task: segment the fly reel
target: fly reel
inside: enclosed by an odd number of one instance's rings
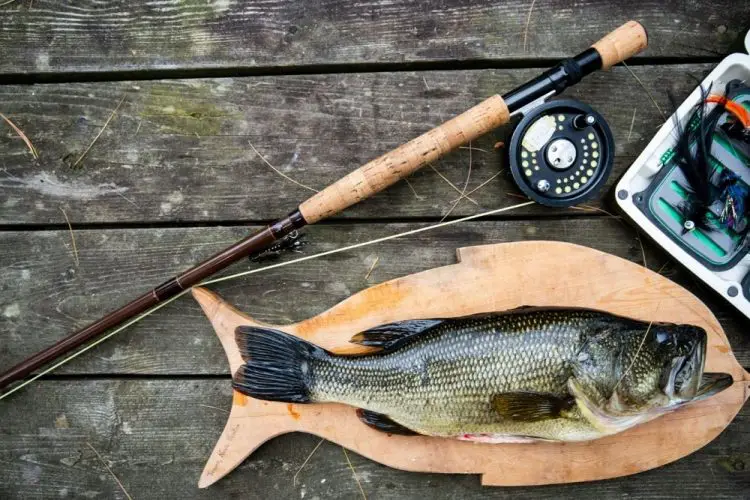
[[[529,110],[515,127],[510,139],[509,156],[510,171],[517,185],[529,198],[543,205],[554,207],[565,207],[574,205],[592,198],[603,186],[611,171],[614,153],[614,142],[610,128],[601,115],[587,105],[572,99],[549,101]]]

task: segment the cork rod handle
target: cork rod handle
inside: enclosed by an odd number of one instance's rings
[[[629,21],[602,38],[591,46],[599,53],[602,60],[602,69],[608,69],[612,66],[633,56],[644,50],[647,46],[647,34],[645,28],[639,23],[635,21]]]
[[[467,111],[357,169],[313,196],[298,207],[307,223],[312,224],[333,215],[358,202],[382,190],[453,150],[477,138],[507,122],[509,118],[509,110],[500,95],[494,95]]]

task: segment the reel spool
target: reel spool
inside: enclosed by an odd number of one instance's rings
[[[614,140],[610,129],[602,116],[587,105],[572,99],[549,101],[528,111],[514,129],[510,139],[509,164],[513,178],[523,193],[536,202],[550,207],[568,207],[590,199],[601,189],[610,174],[614,155]]]

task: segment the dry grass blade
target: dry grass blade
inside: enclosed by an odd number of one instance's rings
[[[127,491],[122,483],[114,473],[106,462],[99,453],[90,443],[86,442],[86,444],[96,455],[100,461],[111,475],[114,479],[122,491],[129,500],[133,500],[129,493]]]
[[[17,134],[24,141],[35,160],[39,158],[38,152],[31,142],[22,130],[17,126],[7,117],[4,114],[0,113],[0,115],[3,119]],[[7,4],[0,4],[2,6]]]
[[[103,126],[93,140],[86,149],[76,161],[71,168],[76,168],[98,140],[110,123],[125,100],[126,95],[123,95],[121,99],[117,105],[111,113],[109,117],[106,121]]]
[[[307,457],[299,468],[296,472],[293,477],[293,486],[296,486],[297,482],[297,478],[299,474],[325,440],[322,437],[318,443]]]
[[[530,6],[525,26],[524,30],[523,39],[523,51],[525,52],[527,48],[528,28],[529,30],[530,21],[536,0],[532,0],[531,6]]]
[[[72,226],[68,217],[64,209],[61,207],[60,209],[63,214],[69,229],[72,245],[73,254],[75,262],[77,269],[79,266],[79,259],[78,254],[75,237],[73,231]]]
[[[299,182],[293,179],[285,174],[275,167],[262,156],[254,146],[252,143],[248,143],[251,148],[261,159],[265,164],[278,174],[289,181],[297,185],[313,192],[320,192],[313,188]]]
[[[648,89],[638,77],[623,60],[622,65],[628,70],[633,77],[638,83],[645,92],[653,104],[659,112],[666,123],[667,119],[666,116]]]
[[[349,467],[350,468],[364,500],[367,500],[367,497],[361,483],[359,478],[350,460],[346,449],[343,447],[341,447]]]
[[[0,3],[0,7],[2,7],[10,4],[15,2],[17,0],[10,0]]]

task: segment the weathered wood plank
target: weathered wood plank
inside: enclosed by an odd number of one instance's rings
[[[454,116],[493,93],[507,91],[539,74],[539,69],[355,74],[18,86],[0,86],[0,109],[21,127],[40,151],[40,161],[34,161],[21,140],[3,123],[0,128],[0,224],[64,223],[62,207],[73,223],[195,220],[269,220],[287,213],[312,193],[275,174],[250,148],[250,142],[281,171],[305,185],[320,189],[370,160]],[[626,69],[616,68],[610,72],[595,74],[565,94],[582,99],[601,111],[613,127],[617,148],[612,184],[642,149],[664,119]],[[345,212],[343,217],[439,217],[450,209],[457,192],[428,168],[416,173],[410,181],[418,196],[403,182]],[[665,90],[670,89],[678,99],[686,96],[710,65],[671,65],[632,68],[665,111],[671,108]],[[504,167],[503,155],[492,148],[505,134],[498,130],[473,145],[484,151],[472,151],[469,190],[479,186]],[[463,200],[452,213],[458,215],[518,202],[505,194],[516,190],[510,178],[502,175],[471,195],[480,207]],[[470,158],[468,149],[457,151],[436,165],[456,186],[464,185]],[[71,168],[95,138],[124,94],[125,102],[96,143],[75,168]],[[520,213],[550,213],[537,207]]]
[[[0,405],[0,497],[5,498],[124,498],[123,493],[87,443],[96,448],[133,498],[321,498],[345,499],[359,498],[360,492],[339,446],[324,442],[294,480],[294,476],[319,441],[316,437],[299,434],[283,436],[266,444],[237,469],[206,491],[197,489],[197,478],[224,424],[231,397],[229,378],[218,380],[102,380],[46,381]],[[745,407],[719,438],[697,452],[667,466],[631,477],[589,483],[513,489],[481,487],[476,476],[407,473],[390,469],[350,452],[349,456],[368,498],[505,498],[510,494],[518,498],[608,498],[624,496],[650,499],[679,497],[746,498],[750,495],[750,407]]]
[[[0,291],[0,366],[10,366],[151,287],[242,236],[246,228],[195,228],[183,229],[76,230],[75,234],[80,265],[74,265],[69,231],[0,232],[0,266],[3,270]],[[369,285],[411,273],[455,262],[455,249],[462,246],[533,239],[558,240],[582,244],[638,262],[644,258],[634,232],[618,220],[600,217],[588,217],[563,220],[485,222],[469,223],[407,237],[218,284],[214,288],[232,304],[261,320],[280,325],[314,316]],[[223,351],[207,320],[191,298],[183,298],[61,368],[57,373],[229,374]],[[415,224],[318,225],[305,230],[309,244],[302,249],[307,255],[419,227]],[[661,272],[697,293],[717,315],[727,333],[740,364],[750,367],[750,338],[747,334],[748,321],[707,291],[670,261]],[[662,253],[649,250],[646,257],[650,269],[659,270],[668,260]],[[242,263],[232,271],[248,269],[254,266]],[[365,276],[377,257],[378,261],[367,280]]]
[[[229,0],[195,1],[162,0],[57,2],[37,0],[32,3],[19,1],[0,8],[0,44],[4,49],[0,74],[29,73],[128,71],[145,69],[252,68],[318,65],[469,60],[508,60],[564,57],[580,51],[631,18],[641,21],[649,30],[649,57],[673,57],[714,56],[727,53],[732,42],[743,35],[749,7],[745,3],[719,0],[707,6],[697,2],[635,0],[623,5],[587,0],[573,4],[561,1],[539,5],[530,13],[531,2],[524,0],[463,1],[449,0],[414,2],[410,0],[351,2],[345,0],[307,1],[273,0],[233,1]]]

